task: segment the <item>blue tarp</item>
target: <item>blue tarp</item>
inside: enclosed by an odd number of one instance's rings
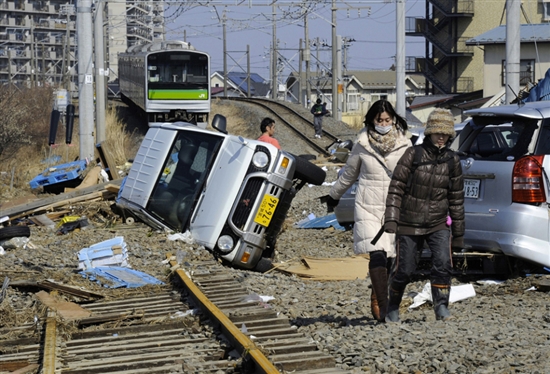
[[[539,81],[537,85],[531,89],[527,98],[523,100],[524,103],[528,102],[545,101],[550,101],[550,69],[548,69],[543,79]]]
[[[306,220],[296,223],[297,228],[310,229],[318,229],[327,228],[332,226],[336,229],[344,231],[347,229],[339,224],[334,213],[321,217],[318,217],[311,220]]]
[[[107,267],[96,267],[80,272],[84,277],[101,284],[105,287],[110,288],[120,288],[124,287],[129,288],[134,288],[144,286],[149,284],[158,285],[163,285],[163,282],[145,273],[135,270],[123,267],[105,266]]]

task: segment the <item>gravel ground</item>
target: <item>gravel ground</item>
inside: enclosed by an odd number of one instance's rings
[[[449,322],[436,321],[429,303],[408,311],[409,298],[402,305],[402,324],[378,324],[370,314],[370,283],[368,279],[349,281],[323,281],[306,280],[274,271],[264,274],[239,270],[231,270],[251,292],[276,297],[270,303],[272,308],[289,317],[298,330],[309,336],[322,349],[336,357],[339,367],[351,372],[390,373],[550,373],[550,293],[532,289],[532,282],[547,277],[539,275],[512,278],[497,284],[471,281],[477,296],[451,304],[450,311],[456,317]],[[153,232],[144,224],[124,225],[110,209],[111,202],[93,202],[66,207],[71,215],[86,216],[91,224],[87,229],[60,235],[45,227],[31,226],[30,242],[26,249],[5,247],[0,259],[0,276],[16,280],[32,280],[51,279],[101,292],[103,287],[82,277],[78,272],[77,252],[81,249],[116,236],[122,236],[128,247],[130,266],[165,281],[169,270],[162,263],[167,253],[176,253],[190,260],[212,258],[208,252],[194,245],[168,240],[165,234]],[[312,213],[319,217],[327,212],[317,197],[327,194],[330,185],[303,188],[294,200],[284,229],[277,242],[276,261],[290,261],[304,256],[325,257],[345,257],[353,254],[352,233],[329,229],[297,229],[292,224]],[[6,296],[0,306],[0,327],[21,323],[40,306],[31,290],[8,288]],[[297,154],[299,146],[279,126],[276,135],[286,149]],[[318,158],[317,162],[327,168],[327,183],[335,180],[339,166]],[[408,286],[407,292],[420,292],[427,280],[421,278]],[[468,281],[453,279],[454,286]],[[250,123],[259,124],[251,115]],[[259,112],[255,116],[261,119],[263,113]],[[354,133],[342,127],[342,132]]]

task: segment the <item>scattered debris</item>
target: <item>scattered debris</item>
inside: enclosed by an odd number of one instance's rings
[[[10,286],[13,287],[36,287],[54,291],[58,291],[64,293],[88,300],[93,300],[105,297],[101,294],[86,290],[79,287],[75,287],[71,286],[49,279],[40,281],[27,280],[11,281]]]
[[[302,278],[321,280],[344,280],[365,279],[368,275],[368,271],[369,255],[365,256],[355,256],[343,258],[317,258],[305,257],[299,260],[286,263],[278,263],[273,265],[275,269],[282,272],[296,275]]]
[[[332,227],[338,230],[345,231],[346,229],[345,227],[341,226],[338,222],[334,213],[321,217],[314,217],[316,216],[311,214],[306,218],[294,224],[296,227],[304,229],[322,229]]]
[[[102,266],[114,266],[131,267],[128,263],[127,245],[124,241],[123,237],[115,237],[115,238],[98,243],[79,251],[78,256],[79,265],[78,266],[79,269],[85,270]]]
[[[453,303],[459,301],[475,296],[476,294],[474,287],[470,284],[465,284],[461,285],[451,286],[450,296],[449,303]],[[409,310],[410,309],[416,308],[423,304],[427,302],[432,302],[431,283],[427,282],[424,286],[421,292],[416,294],[413,298],[413,303],[409,306]]]
[[[55,310],[56,310],[57,314],[65,319],[70,320],[79,320],[86,317],[90,317],[91,313],[77,304],[72,302],[63,301],[59,300],[51,294],[45,291],[39,291],[36,295],[39,300],[46,306]]]
[[[71,162],[50,167],[49,167],[29,182],[30,187],[34,190],[42,187],[45,192],[49,192],[58,193],[63,192],[63,188],[68,187],[77,187],[82,181],[82,175],[87,166],[86,160],[78,160]]]
[[[89,223],[86,217],[77,217],[74,219],[75,217],[71,215],[70,219],[64,222],[62,219],[61,223],[62,222],[56,233],[58,235],[63,235],[75,230],[76,229],[83,229],[89,226]]]
[[[123,287],[130,288],[140,287],[151,284],[156,285],[163,285],[164,283],[156,278],[142,272],[128,268],[112,266],[107,266],[101,267],[90,268],[80,273],[92,281],[96,281],[105,287],[110,288],[119,288]]]

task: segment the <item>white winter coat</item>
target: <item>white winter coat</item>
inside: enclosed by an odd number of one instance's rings
[[[366,127],[359,134],[347,161],[343,171],[331,189],[330,196],[337,200],[359,179],[355,197],[355,203],[354,216],[355,220],[354,229],[354,250],[356,254],[363,254],[377,250],[385,250],[388,257],[395,257],[395,234],[384,233],[374,246],[370,243],[382,227],[387,195],[393,171],[398,161],[406,150],[411,144],[410,140],[403,134],[397,139],[393,150],[384,157],[370,145]]]

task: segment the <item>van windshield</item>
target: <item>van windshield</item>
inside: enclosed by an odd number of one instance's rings
[[[147,204],[147,210],[159,218],[168,226],[180,232],[186,231],[196,203],[205,183],[224,137],[214,134],[209,134],[190,132],[180,132],[171,148],[163,167],[162,172]]]

